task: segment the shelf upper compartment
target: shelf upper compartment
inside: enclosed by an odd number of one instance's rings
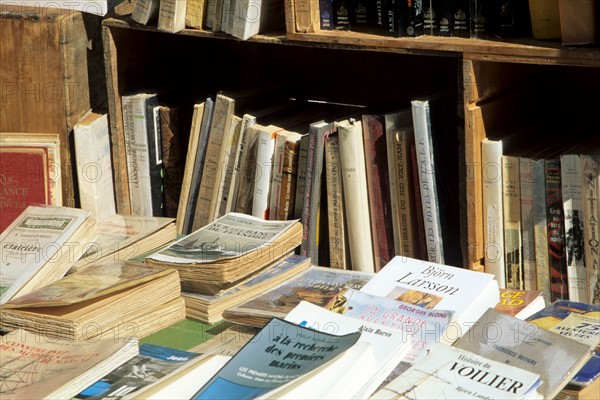
[[[395,38],[355,32],[321,31],[314,33],[280,33],[257,35],[249,40],[255,42],[364,50],[393,52],[397,53],[462,57],[473,60],[537,64],[600,67],[600,47],[571,47],[563,46],[558,42],[547,42],[524,38],[507,41],[428,36]],[[159,32],[155,26],[146,26],[138,24],[128,18],[110,18],[103,21],[105,26],[110,27],[133,29]],[[225,33],[216,33],[201,30],[185,29],[177,34],[181,35],[238,40]]]

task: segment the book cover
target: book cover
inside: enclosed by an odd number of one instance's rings
[[[596,305],[600,305],[600,241],[596,238],[600,238],[600,226],[598,223],[598,216],[600,208],[600,157],[588,155],[581,155],[582,186],[583,214],[584,219],[583,223],[585,243],[584,245],[585,253],[588,293],[588,303]]]
[[[475,321],[490,307],[496,306],[499,301],[499,291],[497,282],[492,274],[479,272],[471,270],[404,257],[396,256],[360,290],[373,295],[391,298],[430,310],[451,310],[455,312],[456,320],[459,324],[457,332],[459,337],[465,332],[470,323]]]
[[[185,26],[190,28],[199,29],[203,29],[204,25],[204,21],[206,16],[206,12],[207,0],[187,0],[187,3],[185,17]]]
[[[320,331],[317,336],[314,329],[276,318],[274,318],[255,336],[255,340],[250,341],[194,395],[191,399],[207,399],[220,398],[225,393],[238,399],[251,399],[264,394],[304,375],[330,361],[354,345],[360,337],[360,333],[356,332],[339,335],[335,335]]]
[[[401,361],[412,364],[419,361],[428,354],[437,343],[451,344],[447,339],[451,336],[445,334],[447,328],[453,321],[454,312],[447,310],[429,310],[396,300],[379,296],[372,295],[352,288],[344,288],[324,306],[325,309],[363,321],[378,325],[403,331],[408,339],[410,336],[411,348]]]
[[[347,227],[348,231],[348,243],[350,255],[350,265],[353,270],[372,272],[376,271],[374,259],[372,228],[371,224],[377,224],[376,220],[372,220],[369,205],[367,176],[362,124],[360,121],[345,120],[338,123],[337,127],[340,145],[340,157],[345,210],[348,221]],[[388,250],[389,244],[385,244]]]
[[[50,204],[50,185],[48,151],[40,147],[14,147],[2,145],[0,151],[0,232],[2,232],[30,205],[38,204],[39,205]]]
[[[161,0],[160,3],[158,21],[158,29],[166,32],[175,33],[185,29],[185,19],[187,3],[187,0]]]
[[[393,229],[389,221],[393,219],[391,202],[389,177],[386,130],[384,115],[368,114],[362,114],[362,120],[364,149],[367,184],[367,190],[370,210],[371,230],[373,241],[374,263],[375,271],[379,270],[390,261],[395,254],[394,247],[394,234]]]
[[[566,300],[560,300],[552,303],[536,313],[527,318],[527,321],[541,328],[550,330],[559,334],[573,339],[579,342],[584,343],[591,347],[595,351],[592,357],[573,377],[570,382],[580,387],[589,385],[593,381],[599,378],[600,374],[600,347],[599,343],[600,306],[585,303]]]
[[[500,289],[500,301],[495,309],[506,313],[520,319],[525,319],[545,307],[546,304],[541,291],[533,290],[528,290],[508,289]]]
[[[136,0],[133,10],[132,15],[132,19],[136,22],[140,24],[145,25],[158,19],[160,3],[160,0]]]
[[[489,308],[454,345],[461,349],[473,352],[481,356],[538,374],[542,381],[538,391],[545,399],[554,398],[576,373],[591,357],[592,351],[589,346],[582,344],[553,332],[548,331],[530,323],[513,317],[505,313]]]
[[[311,266],[308,270],[274,288],[239,305],[226,310],[223,315],[226,320],[246,325],[262,327],[273,316],[284,318],[286,314],[303,300],[322,306],[328,303],[341,289],[348,288],[360,289],[372,278],[373,274],[363,272],[328,268],[324,267]]]
[[[139,347],[139,354],[79,393],[75,398],[92,400],[109,399],[117,400],[134,394],[149,385],[162,379],[191,360],[198,357],[198,353],[190,352],[143,342]]]
[[[22,295],[39,288],[46,282],[59,279],[66,273],[75,260],[81,256],[84,245],[88,243],[93,234],[93,219],[88,211],[71,208],[50,206],[46,207],[28,206],[0,235],[0,254],[2,261],[2,269],[0,273],[0,305],[18,295]]]
[[[411,367],[391,382],[374,394],[373,399],[418,399],[429,400],[481,398],[496,399],[516,399],[529,398],[534,395],[536,389],[541,383],[539,374],[532,373],[523,368],[517,368],[481,356],[476,353],[449,346],[438,345],[423,359]]]
[[[118,367],[138,354],[138,340],[133,338],[122,341],[116,341],[111,339],[92,341],[49,340],[24,330],[19,329],[4,335],[0,344],[2,356],[2,395],[12,399],[71,398],[112,370]]]

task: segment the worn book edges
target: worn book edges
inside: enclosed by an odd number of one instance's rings
[[[342,179],[344,191],[344,203],[348,220],[348,242],[350,254],[350,265],[353,270],[369,272],[375,272],[375,265],[373,255],[373,240],[371,228],[372,222],[369,207],[367,176],[362,124],[360,121],[346,120],[337,123],[337,129],[340,141],[340,157],[342,172]]]
[[[489,307],[495,307],[499,301],[499,291],[498,284],[493,275],[456,267],[403,257],[396,256],[360,290],[373,295],[391,298],[428,309],[453,310],[460,329],[458,337],[465,333],[470,324],[477,320]]]
[[[230,213],[181,239],[146,258],[144,262],[155,265],[170,266],[179,270],[183,289],[187,291],[213,295],[238,283],[243,279],[265,267],[272,262],[286,255],[300,245],[302,233],[301,225],[298,220],[282,221],[269,221],[243,214]]]
[[[533,290],[500,289],[500,301],[495,309],[506,313],[520,319],[525,319],[545,307],[546,304],[541,291]]]
[[[214,214],[216,219],[226,214],[229,201],[229,197],[233,180],[234,165],[240,137],[242,118],[241,118],[232,114],[229,126],[229,131],[226,136],[224,159],[223,159],[222,163],[219,186]]]
[[[95,221],[88,211],[72,208],[49,206],[45,207],[37,206],[29,206],[0,235],[0,254],[2,261],[2,270],[0,276],[0,305],[14,297],[22,295],[37,289],[64,276],[75,261],[81,257],[85,247],[95,235]]]
[[[373,243],[374,265],[375,271],[379,270],[390,261],[395,254],[393,224],[388,223],[393,217],[390,192],[390,171],[388,167],[387,141],[384,115],[370,114],[362,114],[362,122],[365,162],[367,182],[367,190],[370,210],[371,228]]]
[[[160,4],[158,22],[158,29],[166,32],[175,33],[185,29],[185,20],[187,0],[160,0]]]
[[[281,127],[273,125],[264,126],[260,124],[253,125],[257,130],[256,161],[254,179],[254,190],[252,208],[252,215],[259,218],[267,219],[271,219],[269,215],[269,201],[271,182],[271,176],[274,165],[273,157],[277,133],[283,131]]]
[[[524,283],[522,256],[521,216],[520,201],[520,184],[519,157],[502,155],[502,183],[504,231],[504,254],[506,287],[510,289],[523,289]]]
[[[296,185],[298,154],[299,143],[302,135],[296,132],[284,130],[280,131],[274,133],[275,138],[272,162],[271,179],[269,193],[269,219],[278,220],[284,220],[293,219],[294,202],[296,193]]]
[[[590,359],[592,352],[590,346],[582,344],[553,332],[548,331],[499,311],[489,308],[454,345],[461,349],[473,352],[481,356],[538,374],[543,382],[537,389],[544,399],[554,398],[559,392],[570,380],[573,375]]]
[[[114,262],[114,263],[97,264],[82,271],[74,273],[30,293],[14,298],[3,306],[0,312],[0,323],[3,329],[10,330],[21,328],[52,338],[80,341],[91,341],[106,337],[112,337],[117,340],[132,336],[143,337],[185,318],[185,307],[180,295],[179,277],[176,270],[162,267],[152,267],[139,263]]]
[[[160,124],[161,149],[163,162],[164,208],[163,216],[173,218],[177,216],[179,202],[179,198],[182,188],[182,182],[186,156],[183,154],[187,150],[184,146],[183,139],[183,116],[180,116],[181,110],[179,106],[164,105],[158,107],[159,120]]]
[[[135,21],[141,24],[145,25],[158,19],[159,11],[161,0],[136,0],[132,14],[131,18]]]
[[[345,288],[361,289],[375,274],[355,271],[335,269],[324,267],[311,266],[308,270],[265,292],[237,306],[228,309],[222,314],[225,319],[232,322],[249,326],[262,327],[274,316],[282,318],[302,300],[309,301],[320,306],[324,306],[341,290]]]
[[[1,380],[3,397],[14,399],[69,399],[112,370],[118,367],[138,354],[138,340],[130,337],[124,340],[116,340],[110,339],[79,342],[46,338],[31,332],[19,329],[3,336],[0,345],[2,356],[2,375]]]
[[[564,300],[560,300],[548,305],[526,319],[529,322],[541,328],[550,330],[559,334],[573,339],[577,341],[591,346],[594,351],[592,358],[573,376],[570,383],[579,387],[585,387],[590,385],[600,377],[600,348],[599,343],[600,306],[579,302]]]
[[[416,200],[414,175],[414,171],[411,154],[411,147],[414,147],[414,136],[411,109],[405,109],[397,112],[385,114],[385,122],[386,148],[388,164],[391,210],[391,220],[393,220],[394,250],[394,255],[400,255],[415,258],[421,258],[421,253],[418,229]]]
[[[478,38],[485,39],[490,37],[492,25],[491,17],[492,11],[492,6],[491,2],[484,0],[469,0],[469,34],[470,38]]]
[[[524,368],[518,368],[480,356],[476,353],[440,344],[435,347],[427,356],[394,379],[373,395],[370,399],[418,399],[427,400],[457,398],[521,399],[526,398],[540,398],[535,389],[541,384],[540,375],[528,371]]]
[[[361,335],[356,331],[347,334],[335,335],[324,332],[315,335],[314,329],[279,319],[273,318],[267,326],[262,330],[250,341],[211,379],[194,395],[191,399],[212,398],[219,397],[226,393],[236,393],[236,398],[243,399],[250,399],[264,394],[306,374],[333,360],[355,344]]]
[[[233,307],[281,283],[290,279],[305,270],[310,266],[310,259],[299,255],[290,255],[281,260],[274,262],[247,280],[215,295],[206,295],[195,293],[184,292],[182,295],[186,303],[186,309],[187,317],[202,321],[208,323],[214,323],[222,320],[223,311],[228,308]]]
[[[239,0],[235,2],[235,10],[233,14],[233,22],[231,30],[231,35],[244,41],[257,34],[266,32],[284,27],[285,20],[283,2],[270,0]]]
[[[125,261],[130,260],[157,249],[176,239],[176,230],[174,219],[159,217],[145,217],[116,214],[96,222],[96,234],[89,244],[85,246],[85,251],[69,270],[70,273],[83,269],[96,263],[108,261]]]
[[[187,0],[187,3],[185,17],[185,26],[191,28],[198,29],[202,30],[204,26],[204,22],[206,15],[206,0]]]
[[[116,213],[110,141],[110,136],[108,124],[108,115],[91,110],[73,127],[73,132],[80,203],[82,209],[89,210],[95,219],[102,219]]]

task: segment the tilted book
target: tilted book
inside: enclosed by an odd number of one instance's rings
[[[89,210],[96,219],[101,219],[116,213],[114,186],[112,170],[112,165],[108,117],[107,113],[97,113],[92,110],[73,127],[73,135],[75,147],[76,165],[81,209]]]
[[[489,308],[454,345],[461,349],[473,352],[481,356],[527,370],[533,373],[539,374],[543,382],[538,390],[545,400],[554,398],[576,373],[590,358],[592,354],[592,350],[590,346],[582,344],[553,332],[542,329],[530,323],[513,317],[505,313]]]
[[[503,289],[500,289],[500,301],[495,309],[506,313],[520,319],[525,319],[545,307],[546,303],[541,291],[533,290]]]
[[[27,294],[14,298],[0,308],[0,326],[6,330],[22,328],[50,338],[64,339],[76,341],[93,341],[105,337],[111,337],[116,341],[129,337],[144,337],[185,318],[185,306],[180,294],[179,276],[176,270],[137,263],[114,262],[95,265],[79,272],[74,273]]]
[[[234,285],[292,251],[301,244],[302,226],[297,220],[283,221],[269,221],[243,214],[230,213],[179,240],[146,258],[145,263],[156,265],[170,266],[180,271],[183,290],[207,294],[215,294]]]
[[[0,273],[0,305],[17,296],[22,295],[37,289],[64,276],[72,265],[83,253],[85,245],[91,241],[95,234],[95,221],[90,215],[89,211],[71,208],[49,206],[45,207],[29,206],[11,224],[0,236],[0,254],[2,261],[2,269]]]
[[[539,374],[533,373],[524,368],[518,368],[483,357],[476,353],[440,344],[433,348],[427,356],[407,370],[373,395],[370,399],[410,399],[417,400],[486,398],[491,399],[507,399],[540,398],[536,391],[541,383]]]
[[[136,0],[132,14],[132,19],[140,24],[145,25],[158,19],[160,4],[161,0]]]
[[[370,294],[391,298],[431,310],[447,310],[454,311],[458,326],[453,331],[457,338],[462,336],[470,325],[474,322],[490,307],[494,307],[499,301],[499,291],[497,282],[492,274],[479,272],[471,270],[404,257],[397,256],[372,278],[361,290]]]
[[[282,318],[302,300],[306,300],[323,307],[341,290],[345,288],[361,289],[372,277],[373,273],[335,269],[324,267],[311,266],[308,270],[292,278],[270,290],[251,299],[237,306],[227,309],[223,315],[226,320],[236,323],[251,326],[262,327],[274,316]]]
[[[138,339],[116,340],[110,339],[80,342],[51,339],[20,329],[3,336],[0,345],[2,357],[2,375],[0,379],[3,398],[20,399],[70,399],[91,384],[138,354]]]
[[[550,284],[549,258],[547,232],[546,199],[546,194],[545,159],[532,160],[533,188],[533,209],[534,231],[535,254],[536,272],[536,283],[537,290],[541,290],[547,304],[551,303]]]

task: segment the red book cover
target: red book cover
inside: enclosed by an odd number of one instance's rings
[[[28,205],[39,204],[49,204],[50,197],[49,186],[48,155],[46,149],[37,147],[10,147],[0,147],[0,232],[4,231],[21,213]]]
[[[364,114],[362,118],[363,126],[363,139],[365,151],[368,194],[371,219],[371,228],[373,239],[375,270],[378,271],[388,263],[395,254],[394,245],[393,228],[389,222],[393,220],[391,204],[385,125],[383,115],[370,115]]]
[[[560,161],[557,159],[550,159],[545,161],[546,185],[546,198],[547,234],[549,258],[548,259],[550,274],[550,281],[551,301],[559,300],[563,299],[568,301],[568,282],[566,262],[563,206],[561,190],[561,182]]]

